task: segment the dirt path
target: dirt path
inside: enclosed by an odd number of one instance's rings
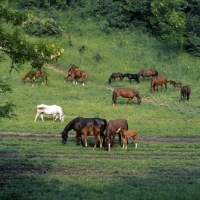
[[[3,138],[29,138],[33,137],[37,139],[44,140],[62,139],[60,134],[39,134],[23,132],[14,132],[8,131],[10,132],[2,132],[4,131],[0,132],[0,137]],[[200,142],[200,137],[196,138],[176,138],[158,137],[138,137],[138,141],[145,142],[180,142],[189,143]],[[75,134],[70,133],[69,136],[68,141],[76,141]],[[89,139],[93,139],[93,137],[88,137]],[[118,140],[118,137],[116,137],[116,140]]]

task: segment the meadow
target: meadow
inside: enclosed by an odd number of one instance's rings
[[[1,95],[1,101],[10,101],[15,105],[14,112],[16,117],[8,119],[0,119],[0,178],[0,199],[7,199],[131,199],[199,199],[200,173],[199,169],[200,143],[199,131],[200,127],[199,119],[200,115],[199,108],[200,89],[199,85],[200,75],[200,60],[183,52],[170,51],[164,44],[144,33],[140,29],[124,30],[105,30],[105,22],[91,19],[82,20],[70,17],[66,15],[62,19],[65,33],[62,38],[52,39],[52,43],[59,43],[65,50],[64,54],[57,63],[53,63],[45,68],[48,74],[48,83],[43,87],[38,79],[33,88],[28,81],[23,85],[21,81],[22,76],[31,69],[29,65],[22,66],[21,70],[12,72],[9,76],[9,59],[1,63],[0,73],[5,81],[11,85],[13,90],[12,94]],[[72,140],[68,141],[66,145],[62,145],[60,134],[69,121],[78,116],[89,117],[101,117],[110,120],[120,117],[128,120],[129,128],[138,130],[138,148],[134,149],[134,144],[130,143],[127,152],[116,145],[115,149],[110,152],[97,149],[92,151],[93,139],[88,148],[77,146],[74,138],[75,132],[71,130]],[[180,81],[185,85],[191,85],[192,92],[190,101],[180,102],[180,89],[173,91],[173,86],[168,84],[168,90],[159,88],[159,92],[151,93],[150,89],[151,77],[139,83],[134,82],[130,84],[126,77],[123,81],[117,80],[108,85],[108,79],[113,72],[136,73],[145,68],[156,68],[160,75],[166,76],[168,80]],[[40,103],[61,105],[65,114],[65,122],[52,122],[52,116],[45,116],[43,123],[40,118],[35,123],[36,107]],[[138,105],[137,101],[132,105],[126,105],[126,99],[119,98],[116,106],[112,106],[112,90],[118,87],[131,87],[138,91],[142,99],[142,104]],[[71,79],[64,84],[64,76],[73,63],[88,73],[88,80],[84,88],[80,82],[76,85],[72,84]],[[171,138],[180,140],[161,141],[157,138]],[[150,139],[145,142],[144,138]],[[37,39],[31,37],[32,41]]]

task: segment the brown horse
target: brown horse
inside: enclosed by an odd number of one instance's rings
[[[158,71],[156,69],[150,68],[152,69],[144,69],[138,72],[139,75],[143,77],[143,81],[144,81],[146,76],[147,77],[153,76],[151,77],[156,76],[158,76]]]
[[[115,81],[115,78],[120,78],[120,80],[122,80],[123,74],[120,72],[115,72],[117,73],[112,73],[109,79],[108,80],[109,84],[110,84],[112,79],[113,80]]]
[[[26,78],[29,78],[30,80],[31,85],[34,86],[34,84],[35,80],[41,77],[42,81],[42,85],[44,85],[45,81],[47,84],[47,75],[45,71],[43,70],[32,70],[28,72],[22,77],[22,82],[25,83]]]
[[[72,65],[68,71],[69,72],[73,71],[74,70],[80,70],[80,68],[78,66]]]
[[[68,72],[64,79],[64,82],[67,82],[69,77],[71,76],[73,81],[73,85],[74,84],[76,83],[77,85],[77,81],[80,77],[82,79],[82,83],[83,87],[84,85],[87,80],[87,73],[84,71],[76,69],[73,70],[69,71],[71,72]]]
[[[132,100],[132,104],[134,103],[133,98],[136,97],[139,105],[141,104],[141,98],[138,93],[138,91],[137,93],[134,89],[130,88],[117,88],[113,90],[112,98],[113,104],[114,107],[116,104],[117,99],[120,95],[121,96],[125,98],[128,98],[127,103],[128,106],[128,102],[131,100]]]
[[[120,127],[117,132],[117,133],[120,132],[122,133],[123,141],[123,148],[127,149],[128,138],[131,137],[132,137],[134,142],[135,142],[135,148],[137,148],[137,131],[135,130],[127,130],[122,127]]]
[[[160,84],[163,89],[163,85],[164,83],[166,90],[167,88],[167,78],[163,76],[158,77],[158,76],[154,77],[153,76],[151,83],[151,91],[154,92],[155,91],[155,87],[157,87],[157,91],[158,91],[158,87]]]
[[[118,130],[119,126],[124,128],[124,129],[128,130],[128,124],[126,120],[122,118],[117,118],[119,119],[111,120],[109,121],[107,125],[106,130],[105,136],[107,148],[108,148],[108,151],[110,151],[110,147],[114,148],[115,134],[118,134],[119,138],[119,144],[121,144],[121,135],[119,131],[119,133],[115,132]]]
[[[96,126],[92,124],[87,126],[86,126],[82,128],[80,132],[77,133],[76,137],[79,144],[83,143],[82,142],[82,137],[81,137],[83,134],[85,147],[87,147],[87,136],[94,136],[95,141],[93,150],[95,149],[99,141],[100,143],[100,149],[102,149],[102,137],[100,135],[100,127]]]
[[[180,98],[181,102],[183,99],[185,102],[185,97],[187,97],[187,101],[191,100],[190,99],[191,90],[190,86],[186,85],[188,86],[183,86],[181,89],[181,100]]]
[[[169,81],[170,85],[172,84],[174,88],[174,92],[176,87],[182,88],[182,83],[180,82],[176,83],[175,81],[169,80],[168,83]]]

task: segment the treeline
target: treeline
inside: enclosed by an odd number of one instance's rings
[[[157,37],[172,48],[185,50],[191,54],[196,56],[200,56],[200,0],[95,0],[43,0],[17,0],[17,8],[19,9],[34,10],[41,9],[45,11],[49,10],[53,13],[60,11],[66,12],[71,9],[78,8],[79,12],[76,14],[83,18],[92,17],[104,17],[107,21],[108,27],[122,29],[127,28],[138,27],[151,34]],[[61,30],[59,30],[59,26],[56,22],[56,13],[54,21],[51,19],[42,22],[46,27],[42,30],[37,27],[41,22],[40,18],[36,23],[31,22],[27,27],[28,30],[34,34],[40,36],[40,34],[56,35],[61,34]],[[36,26],[35,29],[32,27]]]

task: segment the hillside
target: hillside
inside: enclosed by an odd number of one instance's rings
[[[1,119],[0,131],[9,131],[57,134],[61,132],[69,121],[78,116],[91,117],[98,116],[109,120],[121,117],[127,119],[130,127],[138,130],[140,136],[157,137],[155,136],[170,137],[197,137],[199,127],[199,105],[198,100],[200,96],[200,88],[198,83],[200,78],[199,73],[200,60],[185,53],[170,51],[166,46],[147,34],[143,33],[141,29],[117,30],[119,29],[104,30],[105,24],[104,19],[97,21],[91,18],[84,20],[73,18],[68,18],[67,14],[62,16],[62,27],[65,33],[61,38],[56,38],[52,39],[52,43],[56,43],[62,46],[65,50],[64,54],[59,61],[46,68],[48,75],[48,84],[42,87],[39,81],[35,83],[35,87],[31,87],[27,80],[26,84],[21,84],[21,78],[25,73],[31,69],[28,65],[24,66],[19,72],[13,71],[9,76],[9,59],[1,63],[0,73],[3,74],[3,79],[7,81],[13,88],[13,93],[2,96],[2,101],[11,101],[16,105],[14,112],[18,117],[11,119]],[[151,78],[147,78],[138,84],[134,81],[130,84],[126,78],[121,82],[117,80],[109,85],[108,80],[112,72],[132,73],[136,73],[145,68],[156,68],[161,76],[166,76],[168,80],[180,81],[185,85],[190,85],[192,90],[191,98],[190,102],[179,102],[180,96],[180,88],[173,92],[173,86],[168,84],[168,90],[163,89],[162,93],[160,86],[158,92],[152,93],[150,91]],[[66,116],[64,123],[57,122],[53,123],[51,116],[45,116],[45,123],[39,119],[35,124],[36,105],[41,103],[50,104],[56,104],[62,107]],[[126,106],[126,99],[122,98],[118,99],[116,107],[113,107],[111,100],[112,90],[117,87],[131,87],[138,91],[142,98],[142,103],[139,107],[135,99],[135,104]],[[64,84],[63,82],[66,71],[73,63],[88,73],[88,83],[83,87],[80,83],[76,85],[72,84],[71,80]],[[31,38],[33,41],[37,38]]]

